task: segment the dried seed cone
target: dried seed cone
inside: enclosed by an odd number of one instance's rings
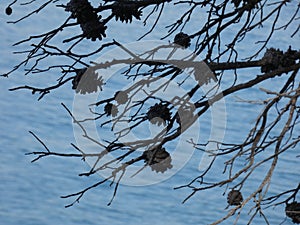
[[[240,205],[243,200],[243,198],[241,192],[237,190],[232,190],[228,193],[227,200],[228,204],[231,205]]]
[[[182,32],[181,32],[177,34],[174,39],[174,43],[179,45],[183,47],[183,48],[187,48],[189,47],[191,43],[191,39],[190,39],[189,35],[186,34]]]
[[[164,173],[167,170],[172,168],[171,160],[172,161],[170,154],[164,149],[166,148],[162,148],[158,147],[160,148],[156,148],[149,150],[145,151],[144,154],[145,162],[151,167],[152,171]]]
[[[116,116],[118,112],[118,108],[114,105],[111,103],[107,103],[104,108],[105,113],[107,116],[111,116],[110,115],[114,117]]]
[[[124,91],[119,91],[115,94],[114,98],[117,102],[119,104],[125,104],[128,100],[128,94]]]
[[[170,111],[167,106],[166,104],[159,103],[157,103],[153,106],[151,106],[146,115],[147,115],[147,119],[153,124],[157,124],[159,126],[162,124],[166,125],[165,124],[166,122],[171,120],[171,115]]]

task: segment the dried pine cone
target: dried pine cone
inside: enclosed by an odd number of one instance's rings
[[[291,218],[293,223],[298,224],[300,224],[300,203],[299,203],[295,201],[295,202],[290,203],[292,204],[287,204],[285,210],[287,216]]]
[[[243,200],[243,198],[241,192],[237,190],[232,190],[228,193],[227,200],[228,204],[231,205],[240,205]]]
[[[71,17],[75,19],[76,18],[78,22],[78,23],[82,23],[86,22],[90,20],[97,19],[97,15],[95,15],[93,7],[91,5],[88,0],[70,0],[67,4],[64,11],[71,12]]]
[[[143,154],[146,163],[151,167],[152,171],[160,172],[162,173],[166,171],[168,169],[172,169],[171,160],[172,162],[170,154],[165,150],[165,148],[158,147],[150,150],[145,151]]]
[[[118,91],[117,93],[116,91],[114,98],[117,102],[119,104],[125,104],[128,100],[128,94],[124,91]]]
[[[86,0],[70,0],[70,2],[66,5],[65,10],[71,12],[71,17],[78,20],[76,21],[79,23],[83,33],[83,36],[94,41],[97,39],[102,40],[103,37],[106,37],[105,30],[107,29],[107,25],[106,27],[101,20],[101,16],[98,16],[91,4]]]
[[[72,89],[75,89],[76,93],[84,94],[96,92],[98,91],[98,87],[102,92],[102,87],[104,84],[102,77],[99,77],[98,79],[98,74],[93,70],[89,70],[86,68],[82,68],[84,69],[79,69],[76,71],[76,75],[72,82]]]
[[[179,107],[178,112],[176,116],[176,121],[181,127],[185,127],[190,123],[192,118],[193,118],[193,114],[192,109],[188,109],[180,108]]]
[[[79,83],[82,77],[87,70],[87,68],[84,68],[76,70],[76,75],[74,79],[72,81],[72,89],[77,89]]]
[[[171,114],[167,106],[167,104],[157,103],[153,106],[151,106],[146,115],[147,115],[147,119],[153,124],[157,124],[159,126],[163,123],[165,126],[166,121],[170,121],[171,119]]]
[[[300,54],[296,51],[291,49],[291,47],[289,47],[289,48],[284,54],[282,50],[271,48],[266,50],[266,52],[263,57],[262,60],[263,65],[261,68],[261,72],[267,73],[282,67],[282,68],[291,66],[295,64],[297,59],[299,58],[298,54]]]
[[[114,117],[116,116],[118,112],[118,108],[114,105],[110,103],[107,103],[104,108],[104,110],[107,116],[111,116],[110,115]]]
[[[183,47],[184,48],[188,48],[190,45],[191,40],[189,36],[189,35],[186,34],[182,32],[181,32],[177,34],[174,39],[174,43]]]
[[[88,39],[92,39],[90,40],[94,41],[97,39],[102,40],[103,37],[106,37],[105,30],[108,28],[103,23],[97,20],[93,20],[80,24],[80,26],[83,32],[83,36],[87,38]]]
[[[272,71],[278,69],[278,68],[280,64],[281,59],[283,55],[283,52],[278,49],[270,48],[269,50],[268,48],[262,59],[264,65],[261,68],[261,72],[267,73]]]
[[[9,6],[8,6],[5,11],[7,15],[11,15],[12,13],[12,8]]]
[[[139,8],[132,3],[115,3],[113,6],[112,10],[112,14],[115,15],[115,19],[118,20],[119,18],[121,22],[126,22],[126,23],[130,22],[131,24],[133,17],[134,17],[139,20],[141,19],[142,11],[138,9]]]
[[[209,67],[205,68],[205,66],[203,69],[203,65],[200,63],[198,64],[196,64],[194,68],[194,76],[196,81],[198,82],[199,86],[206,84],[206,85],[213,81],[216,82],[218,81],[216,77],[215,73],[210,70],[209,71]]]

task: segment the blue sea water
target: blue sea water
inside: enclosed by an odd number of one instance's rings
[[[77,158],[67,159],[52,157],[42,159],[34,163],[29,162],[35,157],[24,154],[29,152],[43,150],[41,145],[27,132],[30,130],[37,134],[47,145],[51,150],[73,152],[75,150],[68,144],[74,142],[72,121],[60,104],[62,102],[71,107],[73,103],[74,94],[68,85],[48,95],[42,100],[38,102],[36,96],[27,91],[9,92],[7,89],[33,81],[29,77],[23,76],[22,71],[17,71],[8,78],[1,78],[0,83],[1,96],[0,100],[1,114],[0,127],[0,224],[7,225],[25,224],[23,225],[82,224],[90,225],[95,224],[140,224],[144,225],[157,224],[170,224],[174,225],[191,224],[208,224],[226,214],[226,196],[222,196],[225,187],[198,193],[185,203],[180,204],[191,191],[185,189],[173,190],[174,187],[185,184],[198,174],[197,167],[201,154],[196,152],[191,160],[176,174],[167,180],[153,185],[141,187],[121,185],[118,190],[117,196],[111,206],[106,206],[113,194],[112,188],[107,185],[101,186],[86,193],[79,203],[65,210],[64,205],[71,203],[73,199],[61,199],[60,196],[76,192],[98,181],[100,177],[94,177],[88,178],[78,177],[78,174],[89,169],[87,164]],[[0,1],[0,8],[1,51],[0,64],[1,74],[12,68],[21,58],[10,53],[17,48],[10,47],[12,43],[16,42],[32,32],[54,26],[55,22],[60,19],[60,14],[56,12],[50,17],[43,17],[43,20],[34,20],[34,24],[28,21],[16,26],[4,23],[25,13],[20,9],[16,9],[10,18],[3,13],[7,5],[7,1]],[[256,114],[261,106],[238,102],[234,97],[226,100],[227,121],[226,140],[233,141],[245,135],[244,128],[252,126]],[[272,181],[270,192],[274,194],[287,188],[294,188],[300,180],[299,167],[299,158],[293,158],[297,154],[288,152],[283,155]],[[271,224],[293,224],[289,219],[284,221],[284,208],[280,206],[266,210]],[[249,100],[265,97],[256,87],[235,96]],[[244,194],[250,193],[257,184],[266,168],[261,168],[259,173],[252,177],[247,187],[243,188]],[[279,35],[277,41],[285,49],[290,43],[295,47],[300,47],[296,40],[292,39],[287,43]],[[127,34],[133,34],[135,30],[139,36],[138,25],[132,24],[126,31],[119,35],[125,39]],[[244,210],[238,223],[242,225],[248,222],[247,210],[249,207]],[[282,80],[274,79],[266,87],[275,88],[281,84]],[[205,120],[201,128],[204,135],[210,131],[205,126]],[[48,77],[41,77],[34,85],[47,81]],[[262,224],[263,219],[258,217],[253,224]],[[169,18],[176,17],[175,13],[169,10]],[[223,224],[233,224],[234,219],[230,219]],[[255,74],[244,73],[246,79]],[[110,32],[117,32],[120,27],[115,27]],[[218,169],[210,179],[214,180],[214,176],[218,175]],[[249,48],[245,45],[243,51],[248,52]],[[263,35],[258,31],[257,36]],[[222,164],[219,169],[223,169]]]

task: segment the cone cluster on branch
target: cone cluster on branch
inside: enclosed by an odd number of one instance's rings
[[[262,59],[263,66],[261,68],[261,72],[266,73],[273,71],[279,68],[283,68],[291,66],[295,64],[296,64],[296,60],[300,58],[300,54],[296,51],[291,49],[291,47],[289,47],[289,48],[285,53],[282,51],[278,49],[272,48],[267,49],[267,50]]]
[[[93,41],[97,39],[102,40],[103,37],[106,37],[105,30],[107,29],[107,25],[106,27],[101,20],[101,16],[98,16],[94,9],[88,0],[70,0],[67,4],[65,8],[65,11],[71,12],[71,17],[78,20],[76,21],[79,23],[82,30],[83,34],[84,37]]]

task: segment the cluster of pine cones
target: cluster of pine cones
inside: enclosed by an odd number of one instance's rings
[[[88,1],[89,0],[70,0],[70,1],[66,6],[65,11],[71,12],[71,17],[78,20],[76,21],[79,23],[83,33],[83,36],[94,41],[97,39],[102,40],[103,37],[106,37],[105,30],[107,29],[107,25],[106,27],[101,20],[101,16],[98,16],[94,9]]]
[[[295,64],[296,64],[296,60],[300,58],[300,56],[299,58],[300,53],[296,51],[291,49],[291,46],[285,53],[282,51],[278,49],[272,48],[267,49],[267,50],[262,59],[263,65],[261,68],[261,72],[266,73],[273,71],[279,68],[282,68],[291,66]]]

